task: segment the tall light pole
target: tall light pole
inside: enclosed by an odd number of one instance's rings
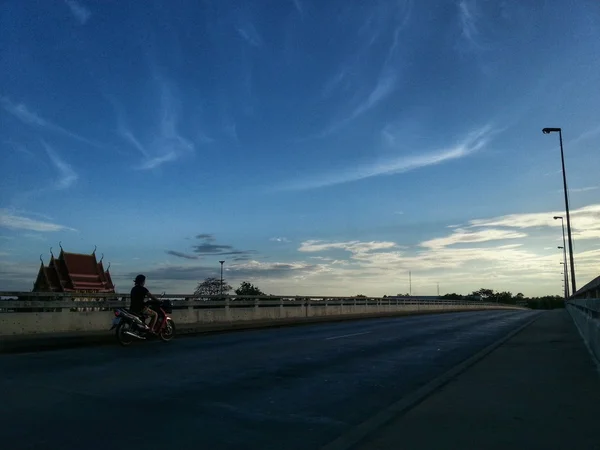
[[[563,275],[564,287],[563,285],[564,291],[565,301],[567,300],[569,296],[568,277],[568,272],[566,260],[565,258],[564,262],[559,263],[564,266],[563,267]],[[557,248],[565,250],[564,249],[564,247],[560,246]]]
[[[569,282],[568,269],[566,251],[565,229],[564,224],[564,220],[562,216],[554,216],[555,221],[556,220],[561,220],[562,228],[563,246],[558,248],[562,248],[563,250],[564,262],[565,278],[566,290],[565,288],[566,296],[566,300],[569,296],[569,289],[568,284]]]
[[[545,134],[549,134],[553,132],[558,132],[559,136],[561,153],[561,157],[563,180],[567,225],[568,238],[569,242],[570,264],[571,275],[572,293],[575,294],[576,290],[576,285],[574,264],[574,260],[571,229],[570,218],[570,213],[569,209],[567,187],[563,147],[562,136],[562,132],[561,128],[543,128],[542,132]]]
[[[221,266],[220,285],[220,294],[222,297],[223,291],[223,265],[225,261],[224,260],[220,260],[219,262]]]

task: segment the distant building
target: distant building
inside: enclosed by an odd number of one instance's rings
[[[32,292],[66,292],[89,293],[115,293],[115,287],[112,281],[109,269],[105,270],[101,259],[98,263],[96,258],[95,251],[91,254],[68,253],[63,251],[62,246],[60,254],[57,259],[52,255],[48,266],[44,266],[43,260],[41,264]]]

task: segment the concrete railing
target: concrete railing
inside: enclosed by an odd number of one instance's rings
[[[596,298],[594,299],[574,299],[567,302],[566,307],[572,317],[584,340],[598,361],[600,361],[600,299]]]
[[[408,313],[476,310],[481,309],[524,309],[517,306],[477,301],[449,300],[427,297],[388,298],[338,297],[232,296],[209,296],[201,299],[192,295],[165,295],[173,304],[172,317],[178,327],[197,328],[220,326],[224,328],[233,325],[260,323],[302,322],[316,320],[334,320],[345,317],[379,316]],[[10,336],[101,331],[107,330],[114,316],[113,309],[121,307],[126,307],[129,303],[127,294],[54,294],[0,292],[0,326],[0,336]]]

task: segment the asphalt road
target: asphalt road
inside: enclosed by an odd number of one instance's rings
[[[535,311],[483,311],[367,320],[240,332],[175,340],[170,343],[148,342],[126,348],[108,346],[0,356],[0,437],[10,450],[41,448],[67,450],[76,449],[130,449],[138,444],[151,449],[199,449],[316,449],[325,444],[529,320]]]

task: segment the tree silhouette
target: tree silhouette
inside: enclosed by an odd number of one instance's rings
[[[237,295],[248,295],[263,296],[266,294],[265,293],[261,291],[258,287],[246,281],[245,281],[240,284],[240,285],[235,291],[236,296]]]
[[[198,284],[194,294],[198,296],[204,296],[221,295],[221,280],[213,277],[209,277],[203,281]],[[227,294],[233,288],[227,284],[225,280],[223,280],[222,291],[223,294]]]

